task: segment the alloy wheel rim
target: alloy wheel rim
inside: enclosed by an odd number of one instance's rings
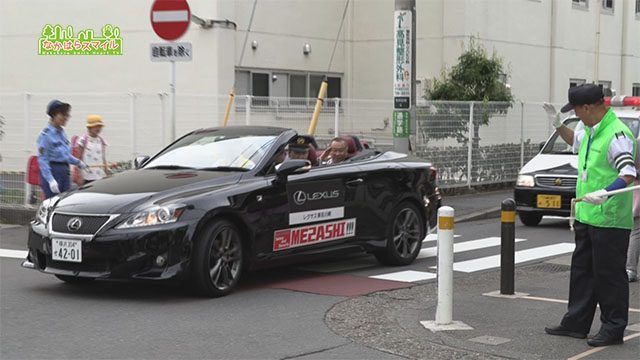
[[[406,258],[410,257],[415,251],[420,241],[420,230],[421,232],[419,217],[413,210],[406,208],[399,212],[394,222],[394,227],[393,238],[394,246],[397,252],[401,257]]]
[[[209,264],[208,262],[209,276],[213,285],[220,290],[226,290],[233,286],[239,275],[242,259],[240,239],[237,233],[230,228],[224,228],[216,234],[211,246],[209,254]]]

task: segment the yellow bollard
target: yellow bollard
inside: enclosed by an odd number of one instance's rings
[[[234,97],[234,93],[235,91],[233,87],[229,95],[229,98],[227,103],[223,121],[223,127],[226,127],[228,122],[228,119],[231,107],[233,102]]]
[[[322,105],[323,105],[328,85],[328,82],[325,76],[322,82],[320,88],[313,114],[310,125],[308,131],[308,135],[314,135],[316,130],[317,123]]]

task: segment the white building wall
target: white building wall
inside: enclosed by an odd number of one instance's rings
[[[163,42],[153,31],[150,24],[150,14],[151,0],[100,0],[84,1],[62,0],[0,0],[0,92],[128,92],[149,92],[168,91],[170,63],[150,63],[149,44]],[[234,31],[219,28],[204,30],[192,23],[187,34],[178,41],[193,42],[193,61],[177,64],[177,89],[182,92],[215,94],[227,92],[233,84],[233,63]],[[75,30],[92,29],[98,31],[106,24],[111,24],[120,28],[124,52],[123,56],[39,56],[37,52],[38,39],[45,24],[72,25]],[[190,0],[191,12],[205,18],[234,18],[233,8],[221,3],[203,0]]]
[[[635,14],[635,0],[617,0],[613,14],[602,11],[600,0],[590,0],[588,9],[576,9],[571,1],[529,0],[417,0],[417,78],[421,79],[439,76],[442,70],[453,66],[472,35],[490,51],[496,50],[510,70],[510,83],[517,98],[528,101],[563,101],[570,77],[589,81],[608,80],[621,93],[630,93],[632,84],[640,82],[640,17]],[[149,43],[160,41],[149,25],[150,0],[96,0],[90,1],[0,0],[0,92],[151,92],[168,91],[169,64],[149,62]],[[326,72],[346,0],[258,0],[250,33],[244,46],[254,0],[189,0],[192,12],[206,19],[228,19],[238,24],[237,31],[220,28],[205,30],[192,23],[188,33],[180,40],[193,42],[194,62],[178,64],[178,92],[204,94],[226,94],[233,84],[235,67],[276,70]],[[330,72],[343,75],[342,97],[384,99],[391,99],[393,47],[392,17],[395,0],[351,0]],[[36,43],[43,26],[48,23],[72,24],[76,30],[87,28],[98,29],[108,22],[119,26],[124,40],[125,56],[38,56]],[[600,22],[599,66],[596,80],[596,37],[598,18]],[[302,52],[303,43],[311,44],[312,52],[305,56]],[[252,40],[259,42],[256,50],[251,49]],[[552,30],[552,13],[556,20]]]

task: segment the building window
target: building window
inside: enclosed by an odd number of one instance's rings
[[[636,15],[640,15],[640,0],[636,0],[636,2],[635,11]]]
[[[570,88],[573,87],[587,83],[585,79],[570,79],[570,83],[569,86]]]
[[[237,95],[250,95],[254,96],[251,105],[265,107],[274,106],[313,107],[321,85],[324,75],[320,74],[294,72],[290,73],[280,71],[258,70],[254,71],[250,70],[236,70],[235,75],[235,87]],[[332,98],[341,98],[341,76],[328,76],[328,86],[325,105],[329,106],[333,106]],[[286,98],[288,95],[288,101],[279,98]]]
[[[613,12],[614,8],[614,0],[602,0],[602,8],[607,11]]]
[[[605,96],[610,96],[612,95],[611,86],[611,81],[599,81],[597,85],[601,88]]]
[[[632,96],[640,96],[640,83],[634,83],[632,86]]]
[[[572,0],[573,7],[576,8],[581,8],[585,9],[588,8],[588,0]]]
[[[306,83],[307,79],[306,75],[295,74],[291,74],[289,78],[290,78],[290,83],[289,90],[290,88],[289,97],[298,97],[303,98],[307,97],[306,89],[307,87]]]

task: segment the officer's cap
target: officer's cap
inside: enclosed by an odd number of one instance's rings
[[[310,139],[304,136],[299,135],[295,137],[288,143],[288,149],[294,152],[299,152],[301,153],[309,150],[310,143],[311,143]]]
[[[55,99],[49,102],[47,106],[47,112],[46,112],[50,117],[54,117],[55,114],[59,112],[66,112],[71,108],[70,104],[62,102],[62,101]]]
[[[575,106],[589,104],[594,104],[598,102],[604,98],[603,90],[597,85],[593,84],[583,84],[573,87],[569,88],[568,93],[568,98],[569,102],[564,106],[562,107],[561,112],[565,113],[575,108]]]

